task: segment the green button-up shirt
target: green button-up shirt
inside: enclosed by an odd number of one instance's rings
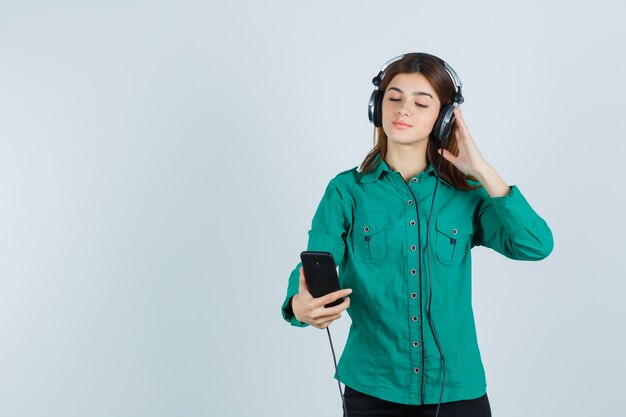
[[[552,233],[546,223],[532,208],[516,186],[511,186],[508,196],[491,198],[483,187],[468,191],[457,190],[438,177],[432,166],[405,182],[400,173],[391,170],[383,159],[373,171],[361,175],[356,168],[340,173],[330,181],[312,221],[307,250],[331,252],[337,264],[342,288],[352,288],[351,304],[347,311],[352,321],[347,341],[338,366],[338,377],[345,384],[361,392],[386,400],[404,404],[434,404],[439,401],[445,360],[445,383],[442,402],[476,398],[486,393],[486,380],[478,345],[471,301],[471,248],[478,245],[489,247],[511,259],[538,260],[545,258],[553,249]],[[290,275],[286,297],[282,310],[283,318],[295,326],[308,326],[294,318],[290,302],[299,287],[299,263]],[[435,184],[439,180],[437,188],[427,244],[427,228]],[[443,353],[443,362],[436,338]]]

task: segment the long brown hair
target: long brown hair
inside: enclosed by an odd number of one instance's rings
[[[389,65],[385,71],[379,86],[379,91],[385,92],[390,82],[398,73],[421,73],[430,83],[438,96],[442,106],[451,103],[456,91],[454,83],[440,60],[432,55],[421,53],[410,53]],[[477,181],[472,177],[464,174],[437,152],[438,148],[442,147],[440,142],[434,138],[432,131],[428,140],[426,156],[427,162],[431,163],[441,178],[458,190],[470,190],[480,187],[469,184],[468,180]],[[360,171],[364,173],[371,171],[386,157],[388,138],[382,127],[377,127],[374,131],[374,147],[367,155],[361,164]],[[449,136],[444,142],[444,147],[454,155],[458,155],[458,146],[456,137],[453,129]]]

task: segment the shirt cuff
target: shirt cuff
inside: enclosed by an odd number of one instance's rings
[[[298,293],[299,289],[299,269],[301,265],[301,261],[292,272],[292,274],[290,278],[286,297],[281,309],[283,318],[292,325],[298,327],[305,327],[309,325],[307,323],[301,322],[296,319],[291,306],[291,301],[292,297]]]
[[[285,301],[282,307],[282,312],[283,318],[287,321],[293,326],[300,327],[305,327],[309,325],[296,319],[291,306],[291,298],[294,296],[289,296]]]
[[[496,197],[491,198],[494,208],[504,227],[511,235],[523,229],[536,218],[536,214],[516,185],[512,185],[508,195],[504,196]]]

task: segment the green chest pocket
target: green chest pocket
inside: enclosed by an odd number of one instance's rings
[[[369,263],[382,261],[386,259],[388,250],[387,246],[388,232],[388,214],[368,214],[355,217],[352,239],[353,249],[355,258],[359,261]]]
[[[451,265],[458,265],[470,249],[470,242],[473,231],[472,221],[468,219],[464,219],[448,217],[438,217],[436,223],[436,254],[437,258],[442,264]]]

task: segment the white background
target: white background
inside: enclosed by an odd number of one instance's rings
[[[451,64],[464,83],[464,116],[483,154],[509,184],[516,184],[555,233],[555,250],[542,262],[514,262],[481,247],[474,250],[474,310],[493,416],[623,416],[623,391],[626,381],[624,306],[624,109],[626,61],[623,50],[625,8],[619,1],[430,2],[316,1],[187,2],[4,1],[0,3],[0,416],[341,416],[341,410],[326,333],[313,328],[295,329],[281,319],[280,311],[288,276],[305,246],[311,218],[328,181],[339,172],[357,166],[371,147],[373,129],[365,115],[373,79],[383,62],[404,52],[423,51],[440,56]],[[346,316],[332,326],[336,346],[342,348],[350,321]]]

